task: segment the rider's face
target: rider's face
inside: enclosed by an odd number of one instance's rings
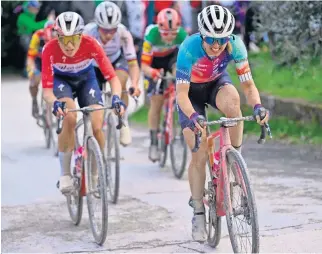
[[[178,32],[178,30],[163,30],[159,29],[160,34],[162,39],[166,42],[170,43],[170,42],[174,41],[177,36]]]
[[[205,42],[203,42],[203,44],[207,54],[213,56],[219,56],[225,49],[227,45],[227,43],[226,43],[222,45],[221,45],[216,42],[215,43],[211,45]]]
[[[79,34],[80,35],[66,36],[59,36],[58,39],[61,50],[63,51],[66,56],[73,57],[77,52],[80,46],[82,36]]]
[[[103,44],[105,44],[112,39],[117,31],[117,28],[113,29],[108,29],[100,28],[98,29],[100,36],[100,38]]]

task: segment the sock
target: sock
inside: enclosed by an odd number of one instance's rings
[[[235,147],[234,145],[234,147],[240,154],[241,152],[242,145],[238,146],[240,147]]]
[[[61,176],[70,175],[71,175],[71,170],[70,168],[71,160],[73,152],[59,152],[59,157],[61,169]]]

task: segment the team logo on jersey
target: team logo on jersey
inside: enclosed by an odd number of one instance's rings
[[[89,92],[90,96],[91,94],[94,99],[95,97],[95,91],[92,87]]]
[[[63,91],[64,85],[65,84],[60,84],[58,87],[61,92]]]
[[[66,56],[62,56],[63,63],[64,62],[66,61]]]

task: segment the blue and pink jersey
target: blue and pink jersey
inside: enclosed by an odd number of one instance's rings
[[[229,62],[233,60],[236,64],[236,71],[241,82],[252,79],[251,73],[248,61],[248,56],[246,48],[242,40],[237,35],[231,35],[229,41],[232,47],[232,51],[229,54],[227,48],[217,57],[209,57],[206,53],[202,45],[202,39],[199,32],[188,37],[181,45],[179,49],[176,66],[177,70],[176,75],[176,81],[177,85],[184,83],[207,83],[217,79],[225,70]]]

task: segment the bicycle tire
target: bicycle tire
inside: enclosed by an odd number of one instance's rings
[[[77,188],[74,193],[76,193],[66,197],[68,210],[70,216],[74,225],[77,226],[80,224],[82,218],[83,210],[83,196],[81,195],[82,183],[82,178],[78,179],[79,183],[78,182]],[[76,210],[75,214],[73,211],[71,205],[72,200],[72,195],[77,201]],[[84,163],[83,164],[84,166]],[[75,172],[74,173],[75,175]]]
[[[160,159],[159,160],[159,167],[162,168],[165,166],[167,160],[168,146],[169,145],[165,144],[165,127],[166,123],[167,122],[163,121],[163,126],[161,127],[160,134],[158,142]]]
[[[212,200],[209,201],[209,198],[208,201],[209,206],[208,213],[208,221],[207,238],[207,242],[210,247],[215,248],[217,247],[220,241],[221,237],[221,223],[222,221],[220,216],[217,216],[216,205],[216,199],[215,186],[212,185],[212,191],[213,195]],[[208,169],[211,177],[212,179],[212,168],[211,168],[209,160],[207,162]],[[214,234],[212,237],[212,230],[214,230]]]
[[[174,174],[177,179],[181,179],[186,169],[187,155],[187,146],[182,132],[181,130],[180,138],[183,145],[183,149],[182,162],[178,170],[176,167],[176,159],[174,146],[175,138],[173,138],[171,143],[170,144],[170,156],[172,168],[172,170]],[[174,116],[174,111],[173,114],[173,118],[172,125],[173,137],[175,137],[175,124],[176,122]]]
[[[112,112],[108,114],[108,127],[106,128],[106,132],[107,150],[105,154],[106,176],[106,181],[109,191],[110,197],[112,201],[113,204],[116,204],[118,200],[120,184],[120,155],[119,140],[117,137],[116,126],[116,122]],[[111,181],[114,181],[108,176],[112,176],[111,171],[111,167],[110,163],[108,163],[111,159],[115,161],[115,177],[114,182],[111,183]],[[113,143],[114,146],[115,156],[112,156],[109,152],[111,149]],[[111,188],[112,185],[115,188]]]
[[[257,211],[255,200],[255,197],[251,188],[246,164],[241,154],[234,149],[229,149],[226,154],[228,165],[232,164],[233,162],[237,163],[241,172],[242,176],[245,186],[247,194],[247,202],[250,208],[250,213],[252,228],[252,249],[251,253],[259,253],[259,231]],[[235,227],[232,222],[232,217],[233,215],[229,212],[228,208],[230,204],[227,202],[231,202],[230,193],[227,188],[227,183],[225,183],[223,187],[224,187],[224,200],[226,211],[226,217],[227,225],[232,246],[234,253],[240,253],[240,247],[238,246],[238,242]],[[229,174],[229,172],[226,173]]]
[[[86,141],[87,155],[84,163],[85,163],[86,187],[87,190],[90,190],[91,182],[91,172],[92,160],[91,153],[92,151],[95,158],[98,173],[99,191],[101,201],[102,207],[101,215],[102,213],[101,228],[99,234],[96,230],[95,224],[93,220],[94,218],[94,214],[92,204],[92,200],[91,193],[87,191],[86,195],[87,197],[87,204],[89,216],[90,226],[96,243],[101,246],[105,241],[107,236],[108,220],[108,209],[107,194],[107,190],[106,179],[104,171],[103,157],[98,143],[94,137],[89,137]]]

